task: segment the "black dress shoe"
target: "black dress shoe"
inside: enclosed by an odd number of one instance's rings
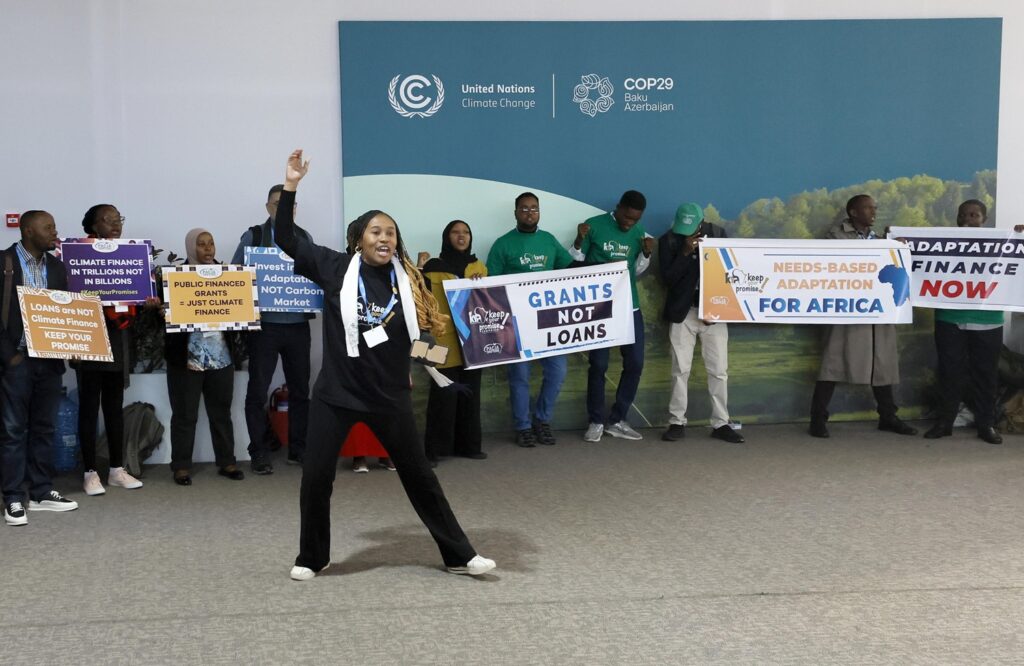
[[[174,475],[174,482],[179,485],[184,486],[188,486],[192,485],[192,480],[190,474],[187,472],[181,473],[177,471]]]
[[[728,425],[723,425],[711,431],[711,437],[720,439],[730,443],[744,443],[745,441],[741,435]]]
[[[808,432],[811,436],[819,438],[830,438],[830,433],[826,426],[825,422],[811,421]]]
[[[939,422],[941,423],[936,423],[924,434],[924,438],[935,439],[952,435],[952,425],[946,424]]]
[[[236,466],[230,466],[232,467],[219,468],[218,474],[232,480],[244,480],[244,472]]]
[[[660,438],[664,441],[677,441],[685,437],[685,426],[681,424],[670,424]]]
[[[878,429],[882,431],[887,431],[902,435],[916,435],[918,431],[916,428],[910,426],[895,416],[879,419]]]
[[[993,427],[988,427],[978,429],[978,437],[990,444],[997,445],[1004,443],[1001,436]]]

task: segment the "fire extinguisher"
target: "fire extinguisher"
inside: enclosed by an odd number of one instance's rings
[[[287,385],[284,384],[272,392],[268,410],[268,414],[272,429],[280,442],[287,447],[288,443],[288,392]]]

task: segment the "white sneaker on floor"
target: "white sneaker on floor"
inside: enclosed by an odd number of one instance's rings
[[[496,563],[492,560],[476,555],[464,566],[447,567],[448,573],[476,576],[484,574],[492,570],[496,567]]]
[[[84,473],[83,488],[84,492],[89,496],[105,495],[105,489],[102,484],[96,471],[88,471]]]
[[[583,436],[583,440],[589,442],[598,442],[603,436],[605,429],[604,424],[594,423],[590,423],[586,431]]]
[[[354,462],[351,470],[355,473],[369,473],[369,468],[365,461],[361,462]]]
[[[328,568],[331,565],[329,564],[318,571],[315,571],[307,567],[293,566],[290,572],[290,579],[297,581],[302,581],[309,580],[315,577],[317,573],[321,572]]]
[[[49,494],[39,501],[34,500],[30,500],[28,510],[36,510],[55,511],[59,512],[70,511],[78,509],[78,505],[76,501],[69,500],[60,495],[57,491],[51,490]]]
[[[605,433],[617,438],[620,438],[630,440],[642,440],[643,438],[641,434],[636,431],[625,421],[621,421],[610,425],[605,428]]]
[[[143,487],[143,482],[132,476],[123,467],[111,468],[108,477],[108,485],[120,487],[127,489],[135,489]]]

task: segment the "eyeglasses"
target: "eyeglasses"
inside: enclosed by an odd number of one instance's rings
[[[124,226],[126,218],[124,216],[120,216],[116,218],[103,218],[102,221],[108,224],[116,226]]]
[[[539,213],[539,207],[528,207],[522,206],[517,209],[520,213],[526,214],[535,213]]]

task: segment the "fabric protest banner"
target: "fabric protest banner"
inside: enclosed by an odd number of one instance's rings
[[[165,314],[166,332],[218,331],[239,330],[260,330],[260,320],[254,268],[237,265],[189,265],[162,268],[162,279],[165,297],[168,308]]]
[[[69,291],[100,297],[103,305],[117,305],[140,304],[153,295],[151,271],[151,240],[119,239],[68,238],[60,242],[59,255],[66,268]]]
[[[818,324],[912,323],[912,307],[910,303],[909,250],[904,243],[888,240],[807,240],[706,238],[699,245],[701,277],[699,316],[706,321]]]
[[[244,250],[244,265],[255,268],[260,310],[266,312],[284,312],[311,313],[323,311],[323,292],[314,282],[294,273],[294,259],[276,247],[254,247],[246,246]]]
[[[477,280],[465,279],[444,281],[444,287],[467,368],[478,368],[606,347],[633,344],[633,304],[626,262],[617,262],[582,269],[570,269],[489,277]]]
[[[74,359],[105,362],[112,362],[113,358],[102,309],[100,298],[70,292],[17,286],[17,292],[25,333],[26,346],[29,357],[43,358]]]
[[[934,308],[1013,311],[1024,312],[1024,235],[1010,230],[979,228],[959,228],[891,227],[888,237],[906,239],[911,251],[911,298],[915,307]]]

